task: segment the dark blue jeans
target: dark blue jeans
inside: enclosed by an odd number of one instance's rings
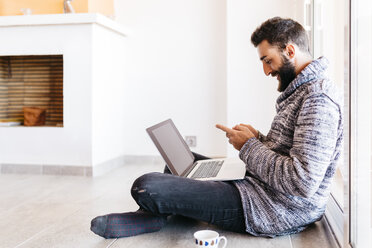
[[[159,216],[180,215],[212,224],[216,225],[224,229],[236,232],[245,232],[245,223],[243,210],[239,192],[235,186],[230,182],[199,181],[169,174],[169,170],[166,168],[164,173],[149,173],[142,176],[135,180],[131,192],[134,199],[141,208],[154,214]],[[194,153],[196,160],[205,159],[206,157]]]

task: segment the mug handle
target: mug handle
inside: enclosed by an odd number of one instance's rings
[[[224,243],[224,246],[221,248],[225,248],[227,244],[227,240],[224,236],[220,236],[218,240],[219,240],[219,245],[220,243],[220,241],[222,240],[226,241]]]

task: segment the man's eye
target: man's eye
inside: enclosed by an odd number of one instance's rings
[[[271,64],[271,60],[266,60],[265,63],[267,64]]]

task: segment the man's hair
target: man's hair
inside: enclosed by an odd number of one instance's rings
[[[292,42],[298,46],[302,51],[310,53],[309,41],[305,30],[302,25],[295,21],[291,19],[284,19],[280,17],[276,17],[269,19],[260,25],[253,33],[251,37],[251,41],[256,48],[263,40],[267,40],[269,44],[276,46],[281,50],[285,49],[288,43]]]

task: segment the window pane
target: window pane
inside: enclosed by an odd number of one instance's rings
[[[348,2],[334,0],[330,1],[314,0],[314,24],[313,28],[314,50],[314,59],[323,56],[327,57],[330,63],[330,78],[339,88],[343,95],[344,93],[344,86],[347,81],[348,83],[348,75],[347,71],[349,70],[348,59],[348,39],[344,39],[348,36],[347,32],[348,28],[348,19],[344,13],[348,11]],[[340,159],[338,168],[334,180],[332,193],[341,209],[344,207],[343,188],[344,179],[347,179],[348,163],[344,163],[344,159]]]

